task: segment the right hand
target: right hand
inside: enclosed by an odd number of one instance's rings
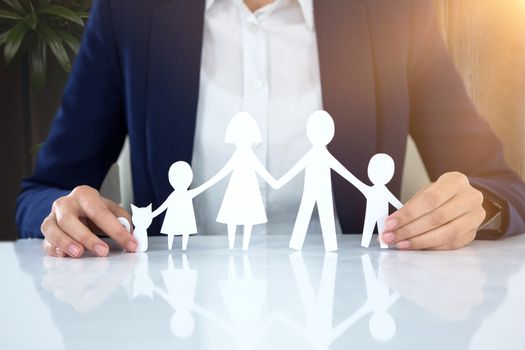
[[[118,222],[117,217],[125,217],[131,223],[131,217],[125,210],[110,200],[101,196],[98,191],[88,186],[79,186],[65,196],[59,198],[53,203],[51,212],[41,225],[41,230],[44,236],[43,249],[48,255],[61,257],[66,256],[77,258],[81,257],[86,249],[96,256],[106,256],[109,252],[109,245],[96,235],[97,231],[110,237],[126,250],[132,252],[136,250],[137,243],[133,236]]]

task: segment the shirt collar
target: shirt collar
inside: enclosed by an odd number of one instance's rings
[[[314,29],[314,21],[313,4],[313,0],[294,0],[299,2],[304,17],[307,24],[310,29]],[[205,8],[207,12],[211,7],[212,7],[214,3],[218,1],[219,0],[206,0],[206,3]]]

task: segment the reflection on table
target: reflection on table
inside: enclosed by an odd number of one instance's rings
[[[321,242],[310,242],[301,253],[286,248],[286,237],[277,236],[264,239],[254,237],[252,249],[246,253],[225,249],[220,237],[197,237],[190,252],[165,251],[162,239],[152,239],[150,252],[136,254],[116,253],[106,258],[69,259],[47,257],[33,251],[21,250],[17,257],[22,261],[34,259],[33,266],[41,261],[41,269],[25,267],[27,271],[41,287],[40,298],[50,308],[54,323],[63,334],[65,347],[86,348],[109,348],[111,343],[127,347],[240,349],[285,348],[339,349],[352,345],[358,348],[416,348],[417,340],[426,342],[425,348],[437,349],[450,348],[466,349],[482,322],[504,299],[507,278],[522,267],[524,263],[494,267],[496,259],[486,245],[476,246],[453,252],[403,252],[358,248],[359,237],[344,236],[338,253],[324,253]],[[283,243],[283,247],[275,248],[275,239]]]

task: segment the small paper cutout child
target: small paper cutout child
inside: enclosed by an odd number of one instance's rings
[[[182,236],[182,251],[187,250],[189,236],[198,232],[197,229],[193,204],[193,199],[211,186],[210,181],[194,189],[188,190],[193,180],[193,173],[189,164],[183,161],[179,161],[171,165],[168,174],[169,181],[174,190],[168,197],[163,204],[152,213],[153,218],[166,211],[162,227],[160,233],[168,235],[168,249],[171,250],[173,244],[174,236],[178,235]]]
[[[377,223],[379,233],[383,232],[386,219],[389,214],[389,204],[393,205],[397,210],[404,206],[389,190],[386,186],[393,177],[395,170],[394,161],[388,154],[380,153],[373,156],[370,161],[368,167],[368,175],[373,185],[369,186],[358,180],[353,182],[357,189],[363,193],[367,200],[366,210],[361,247],[369,247],[374,229]],[[388,248],[388,245],[383,242],[381,238],[379,238],[381,248]]]

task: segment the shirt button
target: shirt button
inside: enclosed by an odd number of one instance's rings
[[[262,79],[258,78],[254,80],[253,80],[251,84],[254,90],[260,90],[263,86],[264,85]]]
[[[258,24],[257,24],[253,22],[248,22],[247,24],[247,28],[249,32],[254,33],[256,33],[257,32],[259,28]]]

